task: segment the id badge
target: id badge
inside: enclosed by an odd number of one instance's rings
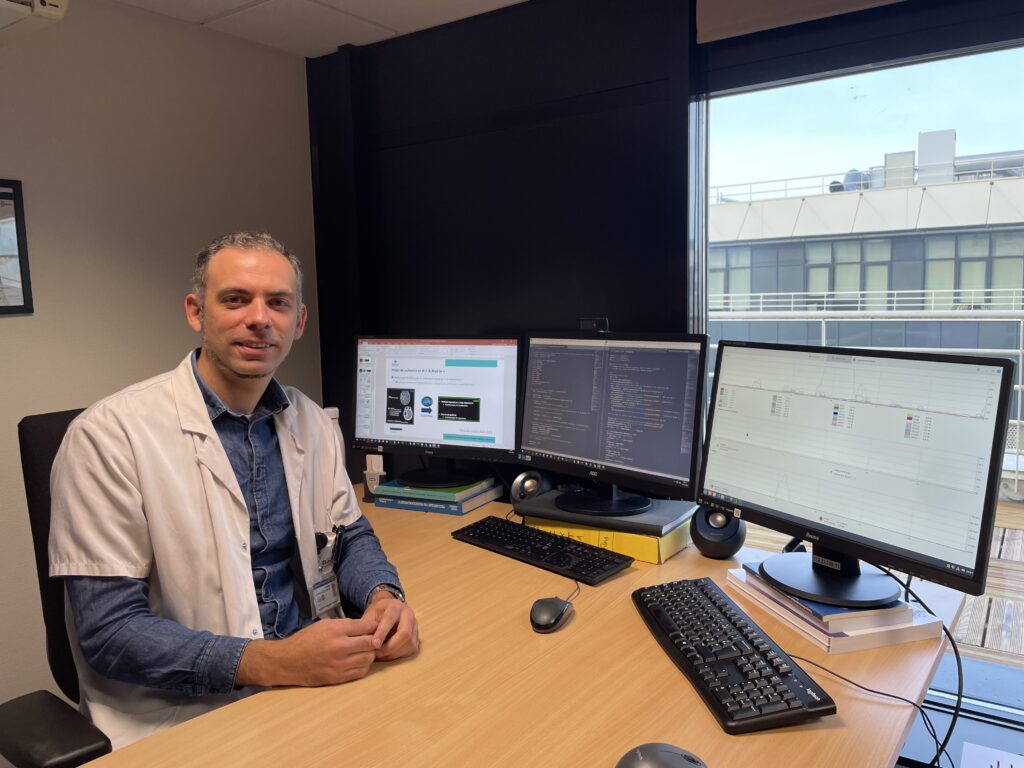
[[[315,614],[319,617],[321,617],[331,610],[340,607],[341,602],[338,584],[335,576],[332,571],[330,575],[313,584],[313,609]]]

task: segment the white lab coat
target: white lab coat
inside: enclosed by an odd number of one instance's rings
[[[262,638],[262,626],[251,572],[249,515],[231,465],[212,424],[193,372],[190,354],[175,370],[132,386],[91,406],[70,425],[51,473],[52,512],[49,552],[51,576],[124,576],[149,579],[152,613],[194,629],[235,637]],[[333,524],[349,525],[361,515],[345,466],[340,434],[324,411],[296,389],[285,387],[290,406],[274,417],[288,489],[294,526],[308,594],[325,573],[316,560],[315,531],[330,533]],[[244,695],[191,697],[111,680],[95,673],[83,659],[69,622],[81,687],[83,710],[117,748]]]

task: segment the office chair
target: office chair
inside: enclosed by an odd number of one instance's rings
[[[48,541],[50,522],[50,470],[68,425],[82,410],[77,409],[25,417],[18,425],[18,430],[23,472],[45,630],[47,657],[53,679],[67,698],[76,704],[80,697],[77,673],[65,624],[63,579],[48,577]],[[49,691],[38,690],[0,704],[0,754],[18,768],[71,768],[111,752],[111,744],[108,738],[80,713]]]

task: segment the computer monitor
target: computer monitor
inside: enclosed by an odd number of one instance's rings
[[[520,458],[532,466],[594,481],[594,491],[563,493],[554,502],[563,510],[595,515],[620,516],[642,513],[652,505],[648,497],[619,491],[619,486],[643,493],[692,501],[701,442],[700,433],[707,339],[700,335],[647,335],[603,334],[584,336],[532,336],[528,339],[523,394]]]
[[[398,478],[403,484],[426,487],[448,487],[474,482],[474,474],[455,470],[455,459],[514,462],[516,445],[519,344],[518,338],[434,338],[358,337],[356,347],[355,422],[353,448],[378,453],[413,453],[428,460],[425,468],[404,473]]]
[[[760,567],[764,578],[782,590],[820,602],[850,606],[871,606],[891,601],[900,594],[897,583],[867,563],[889,567],[975,595],[983,593],[999,485],[1013,367],[1008,359],[986,357],[722,341],[718,349],[700,487],[700,503],[809,542],[813,554],[792,552],[767,558]]]

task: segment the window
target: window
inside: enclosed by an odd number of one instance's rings
[[[927,302],[927,308],[933,310],[947,310],[953,308],[954,270],[954,260],[937,260],[925,262],[925,287]]]
[[[809,293],[825,295],[829,290],[829,280],[830,268],[822,266],[820,267],[812,267],[808,269],[808,276],[807,280]]]
[[[982,235],[974,234],[969,235],[962,235],[958,237],[959,252],[958,256],[962,259],[981,258],[986,258],[989,254],[989,238],[987,234]]]
[[[1024,184],[1024,151],[1018,127],[1024,123],[1024,100],[1006,98],[1003,89],[1009,73],[1024,71],[1024,48],[1013,48],[709,98],[707,115],[709,231],[727,233],[726,221],[737,228],[729,242],[708,243],[710,293],[725,293],[710,303],[709,325],[718,337],[799,343],[991,352],[1014,357],[1021,372],[1024,359],[1024,200],[1012,185]],[[962,644],[977,644],[977,655],[1024,666],[1024,646],[1008,637],[1024,638],[1024,625],[983,632],[965,620],[957,631]],[[1011,415],[1008,466],[1020,465],[1004,474],[1005,494],[1024,500],[1024,422],[1017,415],[1024,392],[1019,385]],[[980,597],[973,615],[1024,615],[1024,598],[1011,605]],[[764,239],[740,237],[739,227],[745,216],[772,222]],[[780,295],[771,315],[759,320],[760,298],[774,290]],[[1008,555],[1021,561],[1009,570],[1021,573],[1024,555]],[[798,198],[799,205],[780,205],[782,198]],[[978,104],[998,105],[988,114]],[[729,316],[743,309],[742,322]]]
[[[710,248],[708,254],[708,300],[710,309],[721,309],[725,307],[725,296],[726,288],[725,284],[726,252],[725,248]]]
[[[805,244],[806,282],[808,296],[805,302],[805,306],[823,306],[831,286],[831,273],[832,251],[831,242],[811,242]]]
[[[1002,309],[1015,310],[1022,310],[1022,288],[1024,288],[1024,232],[998,232],[992,234],[992,253],[991,300],[994,306]]]
[[[751,253],[749,247],[733,247],[727,249],[728,282],[727,286],[731,308],[735,310],[746,309],[750,308],[751,278]]]
[[[987,262],[983,260],[960,261],[959,268],[959,291],[958,302],[972,306],[984,304],[987,299],[985,291],[987,271]]]
[[[924,241],[926,262],[925,273],[926,307],[932,310],[949,310],[953,308],[954,270],[954,261],[956,254],[956,238],[952,236],[927,236]]]
[[[827,264],[831,263],[831,243],[808,243],[806,246],[806,259],[808,264]]]
[[[864,284],[865,294],[862,306],[867,310],[884,310],[889,304],[892,298],[888,295],[889,285],[889,267],[888,263],[891,259],[891,241],[887,239],[870,239],[863,242],[863,249],[865,265],[864,270]]]
[[[888,262],[891,258],[891,241],[887,239],[869,239],[864,242],[864,255],[865,261],[872,262]]]

